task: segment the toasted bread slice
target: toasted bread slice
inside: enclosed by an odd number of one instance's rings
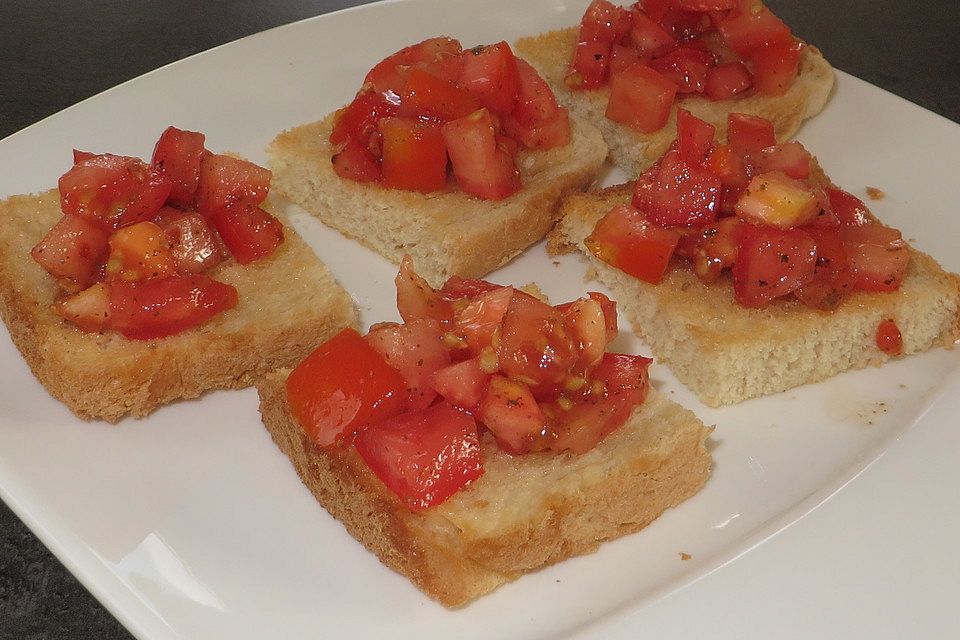
[[[267,377],[259,386],[262,418],[277,445],[290,458],[301,479],[322,505],[386,565],[402,574],[431,597],[449,607],[458,607],[527,572],[597,549],[598,543],[642,529],[667,509],[697,493],[709,476],[711,461],[705,442],[711,430],[692,414],[651,389],[646,401],[635,409],[629,421],[585,454],[538,453],[514,456],[504,453],[487,433],[481,442],[485,474],[444,503],[419,512],[410,511],[370,470],[353,448],[322,449],[307,437],[287,408],[284,370]]]
[[[943,271],[933,258],[911,248],[910,262],[902,285],[896,292],[876,293],[857,291],[847,296],[837,309],[829,311],[814,310],[794,300],[780,300],[763,309],[747,309],[734,302],[732,284],[728,273],[712,285],[704,285],[687,265],[678,260],[669,269],[662,282],[655,285],[637,279],[595,258],[583,244],[598,220],[615,205],[631,200],[632,185],[620,185],[595,193],[573,197],[564,204],[563,217],[551,237],[549,247],[554,253],[574,245],[588,257],[591,275],[609,287],[637,333],[647,342],[657,360],[663,363],[707,405],[719,406],[825,379],[843,371],[879,365],[891,358],[876,346],[876,329],[883,319],[894,319],[903,336],[903,355],[921,352],[936,346],[951,346],[960,336],[960,277]]]
[[[285,229],[286,240],[273,256],[244,266],[228,260],[209,274],[215,279],[235,286],[240,297],[236,307],[195,328],[167,338],[142,341],[128,339],[116,333],[83,333],[52,312],[58,289],[54,279],[30,257],[30,250],[62,216],[57,189],[37,195],[15,196],[0,203],[0,311],[14,342],[43,386],[83,419],[98,418],[113,422],[126,415],[144,417],[159,405],[178,399],[195,397],[209,389],[248,387],[264,373],[299,362],[318,342],[356,321],[355,312],[348,294],[289,225]]]
[[[481,277],[500,266],[543,237],[556,222],[560,199],[589,185],[603,164],[608,151],[598,130],[572,116],[571,121],[572,141],[566,146],[545,151],[522,151],[517,159],[524,188],[500,202],[482,200],[456,190],[424,194],[359,183],[337,177],[330,162],[334,150],[328,142],[334,114],[326,119],[285,131],[271,143],[269,150],[274,189],[339,231],[398,264],[406,253],[413,257],[419,273],[432,284],[439,285],[450,276]]]
[[[834,84],[834,71],[817,48],[807,45],[802,52],[797,79],[783,96],[771,97],[752,92],[744,96],[718,101],[699,96],[688,96],[677,100],[666,125],[656,133],[644,134],[608,119],[604,116],[610,91],[607,87],[587,91],[572,91],[563,83],[578,39],[578,27],[572,27],[518,40],[514,46],[516,54],[529,62],[549,84],[561,104],[600,129],[609,148],[611,161],[634,177],[652,164],[663,154],[676,137],[676,108],[683,108],[716,127],[718,137],[725,139],[728,113],[735,112],[757,115],[773,122],[777,139],[782,141],[793,136],[804,120],[818,114],[825,105]]]

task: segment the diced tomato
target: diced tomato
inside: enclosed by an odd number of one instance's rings
[[[478,418],[493,434],[502,448],[513,454],[522,454],[536,448],[548,429],[546,419],[537,402],[527,385],[500,375],[492,375],[488,388],[479,405]]]
[[[426,281],[415,272],[414,266],[411,258],[407,255],[402,260],[395,281],[397,292],[397,308],[404,321],[409,322],[421,318],[431,318],[435,320],[443,327],[449,326],[453,319],[453,310],[448,300],[443,299]]]
[[[620,205],[604,216],[597,224],[585,243],[589,250],[599,259],[639,279],[656,284],[661,281],[676,247],[680,237],[676,231],[668,229],[647,220],[641,212],[629,205]]]
[[[722,185],[719,178],[700,168],[692,166],[681,159],[677,150],[671,150],[662,157],[659,163],[650,169],[636,181],[632,204],[639,209],[652,221],[662,226],[703,224],[716,220],[719,210]]]
[[[329,140],[332,145],[340,145],[352,140],[365,149],[371,134],[377,130],[377,122],[380,118],[397,116],[398,112],[398,106],[395,101],[390,101],[381,93],[373,91],[361,91],[350,104],[338,111],[335,116],[331,133]]]
[[[704,162],[713,145],[716,127],[698,118],[685,109],[677,109],[677,138],[679,156],[684,161],[693,166],[701,166]]]
[[[666,13],[660,22],[661,26],[669,32],[677,41],[688,42],[697,39],[711,28],[710,18],[702,13],[689,11],[673,8]]]
[[[519,191],[521,185],[519,172],[512,156],[497,145],[496,131],[489,112],[485,109],[480,109],[472,114],[444,124],[441,129],[454,173],[460,188],[466,193],[488,200],[501,200]]]
[[[494,284],[485,280],[466,278],[455,275],[449,278],[442,286],[440,290],[442,297],[448,300],[455,300],[463,298],[471,298],[503,288],[501,285]]]
[[[492,291],[481,294],[472,299],[465,307],[456,312],[454,319],[454,329],[457,335],[463,339],[471,353],[475,355],[491,345],[494,332],[499,328],[514,293],[513,287],[502,287]]]
[[[307,436],[321,446],[328,446],[350,439],[356,431],[371,423],[375,423],[399,414],[404,409],[406,401],[406,385],[401,374],[387,363],[385,359],[354,330],[348,327],[318,347],[292,370],[286,382],[287,399],[292,413],[297,419]]]
[[[605,84],[609,76],[609,68],[613,46],[611,42],[592,40],[581,40],[576,46],[572,63],[564,79],[565,85],[572,90],[587,90],[599,88]]]
[[[167,202],[174,207],[186,207],[192,204],[199,182],[200,166],[205,150],[205,137],[202,133],[183,130],[170,126],[162,133],[154,149],[151,164],[171,181],[172,186]]]
[[[381,481],[402,500],[409,509],[420,510],[442,503],[466,485],[483,474],[477,427],[473,417],[447,404],[439,404],[430,408],[397,416],[372,425],[358,435],[355,444],[357,451]]]
[[[683,10],[703,12],[710,11],[720,11],[737,8],[737,0],[676,0],[678,8]]]
[[[607,118],[634,128],[643,133],[651,133],[660,129],[666,124],[678,88],[673,82],[649,67],[634,64],[612,77],[610,83],[610,95],[605,114]]]
[[[589,297],[579,299],[565,306],[563,310],[563,316],[568,334],[573,341],[578,354],[577,370],[585,373],[589,372],[599,363],[602,358],[608,342],[607,326],[603,308],[599,301]]]
[[[910,250],[902,238],[901,231],[876,223],[857,226],[842,226],[841,237],[847,250],[851,266],[856,275],[855,288],[867,291],[895,291],[902,282],[910,257]]]
[[[803,45],[798,41],[788,42],[763,47],[755,51],[751,57],[754,67],[754,86],[760,93],[771,96],[781,96],[788,91],[797,75]]]
[[[630,28],[631,18],[627,10],[605,0],[592,0],[581,20],[579,31],[579,39],[590,41],[606,41],[611,43],[618,42],[626,35]]]
[[[862,200],[844,191],[834,187],[827,188],[830,206],[833,212],[837,217],[842,225],[851,226],[858,226],[872,223],[875,219]]]
[[[351,137],[344,144],[341,150],[332,156],[333,170],[342,178],[360,182],[375,182],[380,180],[382,173],[380,164],[377,157],[366,147]]]
[[[848,259],[847,251],[836,230],[812,226],[804,229],[814,240],[817,247],[817,254],[814,276],[810,281],[794,291],[794,296],[808,307],[826,310],[834,309],[853,288],[856,278]]]
[[[110,254],[107,266],[107,272],[110,277],[131,281],[155,278],[165,278],[176,274],[176,263],[168,245],[164,231],[157,225],[152,222],[144,221],[118,229],[109,237]]]
[[[588,297],[598,302],[603,312],[605,320],[606,338],[608,344],[614,340],[618,334],[618,315],[615,301],[603,294],[598,292],[588,292]]]
[[[212,218],[213,225],[234,258],[241,264],[246,264],[273,254],[283,241],[284,237],[283,225],[278,219],[258,206],[237,204],[233,206],[217,210]]]
[[[744,306],[751,308],[763,307],[776,298],[787,295],[808,283],[813,278],[816,264],[816,243],[810,235],[801,229],[778,229],[773,227],[743,224],[739,232],[740,239],[737,258],[732,270],[735,299]]]
[[[773,124],[769,121],[760,117],[737,113],[731,113],[728,117],[727,139],[729,143],[734,149],[743,154],[750,153],[777,144]]]
[[[748,185],[746,190],[736,205],[736,214],[745,221],[785,228],[802,226],[814,221],[820,210],[820,202],[812,187],[805,182],[794,179],[779,171],[772,171],[754,177]]]
[[[696,229],[696,233],[684,236],[681,241],[677,251],[690,259],[694,272],[701,281],[707,283],[716,281],[724,270],[733,266],[736,262],[739,245],[739,227],[742,223],[736,216],[730,216]]]
[[[732,187],[739,188],[746,187],[749,181],[748,173],[741,154],[730,145],[715,145],[711,151],[705,163],[705,168],[712,174],[718,177],[724,187]]]
[[[215,281],[203,275],[193,275],[152,279],[130,282],[121,279],[113,281],[110,286],[110,327],[128,338],[142,340],[165,337],[199,325],[223,311],[233,308],[238,302],[237,291],[233,286]]]
[[[197,213],[178,212],[156,220],[157,224],[165,233],[167,242],[175,263],[176,271],[182,274],[194,274],[206,271],[220,263],[224,258],[218,239],[205,218]]]
[[[704,91],[709,98],[716,101],[725,100],[745,91],[753,86],[753,79],[751,73],[741,61],[733,61],[711,68],[707,73]]]
[[[784,173],[788,176],[800,180],[809,178],[813,157],[798,141],[790,141],[785,143],[779,144],[764,148],[752,154],[750,158],[755,168],[756,173],[761,173],[773,171],[779,171]]]
[[[639,9],[649,16],[653,20],[659,24],[662,22],[670,11],[676,9],[677,4],[677,0],[641,0],[634,6],[635,10]]]
[[[902,355],[903,351],[903,344],[902,335],[895,321],[891,319],[884,319],[878,326],[875,339],[876,344],[879,349],[888,355],[893,357]]]
[[[199,182],[196,194],[196,208],[202,215],[212,218],[221,211],[228,208],[242,209],[249,205],[256,206],[263,202],[268,195],[272,173],[266,169],[246,160],[222,154],[206,153],[201,161]]]
[[[603,85],[608,77],[608,69],[611,49],[614,44],[620,44],[631,28],[632,19],[628,11],[605,0],[592,0],[580,22],[578,41],[571,66],[565,78],[565,82],[571,89],[578,90],[592,89]]]
[[[98,332],[109,328],[110,318],[110,298],[109,285],[100,281],[83,290],[57,302],[54,308],[56,313],[84,332]]]
[[[434,123],[423,122],[412,118],[384,118],[378,124],[383,137],[382,180],[385,187],[416,191],[427,193],[445,189],[447,184],[447,152],[440,126]]]
[[[553,92],[532,66],[522,59],[515,59],[520,80],[520,84],[514,109],[502,118],[503,129],[511,136],[523,143],[527,148],[546,149],[567,145],[571,136],[567,109],[559,106]]]
[[[714,63],[713,55],[708,52],[684,46],[680,46],[672,51],[650,61],[650,67],[675,84],[678,93],[685,94],[692,93],[696,94],[703,93],[705,89],[708,71]]]
[[[436,37],[404,48],[381,61],[368,72],[363,83],[370,86],[377,93],[392,93],[399,96],[409,69],[416,66],[427,70],[442,65],[448,60],[461,57],[462,48],[457,40],[445,37]]]
[[[155,169],[135,158],[105,154],[90,157],[75,165],[58,180],[63,213],[79,216],[94,224],[106,229],[119,227],[150,219],[165,203],[172,189],[171,181]]]
[[[76,149],[73,149],[73,164],[79,164],[96,156],[97,154]]]
[[[499,366],[504,375],[527,384],[535,394],[552,391],[566,380],[577,359],[576,347],[567,332],[562,314],[555,308],[528,295],[517,294],[512,297],[502,322],[500,340],[497,350]]]
[[[590,392],[575,398],[571,407],[565,409],[559,406],[550,412],[554,420],[555,441],[548,447],[557,450],[571,450],[577,453],[585,453],[628,420],[635,406],[643,402],[649,390],[648,366],[653,361],[645,357],[606,353],[592,374],[592,383]]]
[[[425,318],[402,324],[386,324],[370,330],[366,337],[367,342],[384,357],[388,364],[400,371],[406,384],[407,404],[408,409],[414,411],[429,407],[437,395],[427,381],[433,372],[450,364],[450,354],[441,341],[441,328],[436,320]]]
[[[737,0],[737,8],[723,15],[717,22],[717,28],[727,45],[741,56],[748,56],[759,48],[774,44],[789,43],[792,39],[791,30],[759,0]]]
[[[457,83],[482,105],[494,113],[503,115],[513,110],[521,84],[520,72],[517,67],[517,60],[509,46],[504,40],[492,45],[477,47],[464,51],[462,56],[464,63]]]
[[[621,72],[633,64],[639,64],[648,66],[651,58],[643,54],[638,50],[629,46],[619,45],[615,45],[611,48],[609,67],[609,73],[611,76]]]
[[[655,21],[641,11],[631,11],[632,20],[630,34],[630,41],[634,48],[643,56],[653,56],[661,54],[668,50],[676,44],[675,39]]]
[[[446,366],[433,372],[428,379],[428,384],[448,402],[470,412],[476,411],[489,385],[491,373],[484,370],[478,358],[472,358]]]
[[[60,281],[61,286],[68,291],[79,291],[87,287],[93,276],[106,259],[108,254],[108,233],[98,226],[77,215],[64,215],[45,235],[31,251],[31,257],[49,273]]]
[[[409,73],[401,91],[400,104],[397,112],[398,116],[412,120],[421,118],[432,119],[442,123],[468,115],[480,107],[479,101],[472,94],[450,82],[439,78],[419,68],[412,68]],[[380,124],[382,130],[383,119]]]

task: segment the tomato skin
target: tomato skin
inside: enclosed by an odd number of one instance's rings
[[[145,340],[169,336],[199,325],[221,312],[235,307],[238,300],[236,289],[230,285],[215,281],[203,275],[192,275],[152,279],[130,282],[115,279],[110,285],[110,327],[130,339]]]
[[[355,443],[357,451],[377,477],[411,509],[417,511],[442,503],[462,488],[483,474],[477,427],[472,417],[448,404],[442,403],[430,408],[393,417],[372,425],[358,434]]]
[[[521,84],[521,78],[516,59],[508,43],[502,41],[495,44],[465,50],[462,56],[463,62],[458,84],[482,105],[494,113],[503,115],[509,113],[514,109]]]
[[[418,67],[429,71],[461,55],[462,49],[458,41],[445,37],[435,37],[406,47],[382,60],[369,71],[364,79],[364,85],[370,85],[375,93],[400,95],[406,77],[406,72],[413,67]]]
[[[450,364],[450,354],[441,341],[441,328],[436,320],[424,318],[415,320],[401,325],[389,324],[372,329],[365,338],[372,347],[383,356],[387,363],[400,372],[405,382],[408,409],[415,411],[428,407],[437,396],[434,390],[427,382],[432,373]]]
[[[903,354],[903,344],[902,335],[896,323],[893,319],[885,319],[878,325],[875,338],[875,343],[880,350],[890,356],[895,357]]]
[[[816,260],[816,244],[812,237],[802,229],[777,229],[772,227],[744,224],[740,229],[740,239],[737,258],[732,270],[735,300],[747,308],[762,308],[776,298],[784,296],[811,281],[814,275]]]
[[[453,310],[448,300],[443,299],[426,281],[415,272],[412,259],[408,255],[403,258],[395,280],[395,284],[397,292],[397,308],[404,321],[409,322],[421,318],[431,318],[435,320],[443,327],[449,326],[453,319]]]
[[[272,174],[269,170],[246,160],[222,154],[213,154],[208,152],[203,157],[200,167],[200,176],[196,196],[197,210],[206,217],[213,218],[224,209],[237,207],[242,208],[249,204],[255,206],[262,203],[268,195]]]
[[[872,223],[874,218],[862,200],[845,191],[834,187],[827,188],[827,193],[832,211],[837,217],[842,225],[847,226],[859,226]]]
[[[284,237],[283,225],[278,219],[258,206],[252,205],[236,205],[217,210],[212,217],[212,223],[232,255],[241,264],[246,264],[272,255],[283,241]]]
[[[419,68],[413,68],[409,72],[401,93],[397,116],[414,120],[423,118],[437,121],[442,123],[468,115],[479,108],[480,103],[471,93],[447,81],[437,77]]]
[[[436,370],[428,377],[428,383],[445,401],[468,411],[475,412],[478,408],[489,385],[491,374],[483,369],[478,358],[470,358]]]
[[[466,193],[488,200],[503,200],[521,189],[520,174],[512,156],[498,146],[493,123],[489,112],[484,108],[465,117],[444,124],[441,129],[454,173],[460,188]]]
[[[746,66],[741,61],[733,61],[711,68],[707,73],[704,91],[709,98],[716,101],[728,99],[753,87],[753,78]]]
[[[755,51],[765,46],[787,43],[793,39],[790,29],[761,2],[757,0],[738,0],[738,7],[721,17],[717,24],[717,28],[727,45],[741,56],[748,56]]]
[[[59,281],[61,286],[69,291],[79,291],[87,286],[108,255],[108,233],[98,226],[78,216],[65,214],[44,236],[31,251],[31,257],[49,273]]]
[[[161,135],[154,149],[151,164],[170,180],[172,186],[167,203],[175,207],[186,207],[192,204],[199,182],[200,166],[205,150],[205,137],[202,133],[183,130],[170,126]]]
[[[89,222],[105,229],[112,229],[150,219],[165,203],[172,188],[172,183],[156,169],[135,158],[100,153],[76,164],[59,179],[58,185],[61,197],[61,207],[64,213],[80,216]]]
[[[547,430],[547,420],[527,385],[500,375],[493,375],[489,382],[489,386],[480,403],[477,416],[480,420],[493,434],[502,448],[512,454],[522,454],[537,448],[536,444],[543,436]]]
[[[319,346],[292,370],[286,382],[287,397],[292,413],[297,419],[307,436],[319,445],[325,447],[344,442],[365,426],[399,414],[406,406],[406,385],[401,374],[395,369],[353,329],[347,328]]]
[[[731,113],[728,117],[728,126],[727,135],[729,144],[737,151],[744,154],[757,151],[776,144],[773,124],[769,121],[759,117],[737,113]]]
[[[898,289],[903,279],[910,257],[910,251],[903,239],[900,231],[877,223],[865,224],[867,225],[841,227],[841,237],[846,248],[851,266],[856,275],[855,288],[866,291],[887,292]]]
[[[754,52],[751,59],[754,65],[754,86],[758,92],[770,96],[782,96],[790,89],[798,72],[802,46],[801,42],[788,42],[764,47]]]
[[[633,64],[611,78],[610,85],[610,96],[605,114],[607,118],[631,127],[643,133],[651,133],[660,129],[666,124],[678,89],[675,84],[653,69],[639,64]]]
[[[385,187],[428,193],[445,189],[447,185],[447,150],[440,127],[436,124],[423,122],[410,118],[386,118],[379,121],[379,128],[383,136],[382,181]]]
[[[599,259],[639,279],[655,284],[662,280],[680,238],[679,233],[656,224],[646,219],[640,211],[628,205],[619,205],[598,222],[590,236],[585,241],[587,248]]]

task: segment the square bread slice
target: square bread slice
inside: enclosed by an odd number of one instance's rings
[[[308,438],[288,410],[285,387],[288,370],[269,375],[259,386],[262,418],[277,445],[289,457],[304,484],[348,532],[389,567],[407,577],[426,594],[449,607],[458,607],[528,572],[596,549],[600,542],[638,531],[664,512],[698,492],[710,474],[711,460],[705,442],[711,431],[690,412],[651,389],[644,403],[636,408],[629,421],[585,454],[534,453],[518,456],[506,455],[487,433],[480,440],[485,474],[444,503],[419,512],[409,510],[370,470],[354,448],[323,449]]]
[[[631,200],[633,186],[628,184],[570,198],[563,207],[563,217],[550,239],[549,249],[556,253],[574,246],[586,255],[590,266],[588,276],[608,286],[635,330],[649,345],[656,359],[665,365],[707,405],[720,406],[826,379],[843,371],[881,364],[891,358],[876,345],[877,327],[883,319],[894,319],[903,336],[903,355],[921,352],[936,346],[950,347],[960,336],[960,276],[944,272],[933,258],[911,248],[910,262],[900,289],[889,293],[853,292],[833,311],[814,310],[794,300],[780,300],[762,309],[747,309],[735,303],[729,273],[712,285],[704,285],[685,264],[678,263],[669,268],[661,284],[653,285],[637,279],[597,259],[583,244],[598,220],[614,206]]]
[[[678,106],[714,125],[720,138],[726,138],[727,117],[730,112],[743,113],[762,117],[773,122],[777,140],[786,140],[794,135],[804,120],[814,116],[822,110],[831,92],[834,82],[833,69],[817,48],[808,45],[803,48],[797,77],[790,89],[782,96],[772,97],[754,93],[719,101],[691,95],[677,101],[665,126],[655,133],[645,134],[606,118],[605,113],[609,95],[608,87],[587,91],[571,91],[564,81],[578,38],[578,26],[519,39],[513,47],[517,55],[527,60],[549,84],[559,103],[600,129],[610,150],[610,161],[633,177],[652,164],[663,154],[676,137],[676,115]]]
[[[240,297],[236,307],[195,328],[170,337],[144,341],[130,340],[116,333],[84,333],[57,316],[51,308],[59,289],[51,276],[30,257],[30,250],[61,217],[59,192],[55,189],[38,195],[14,196],[0,203],[0,312],[14,342],[41,383],[82,419],[98,418],[114,422],[127,415],[141,418],[163,403],[198,396],[207,389],[246,388],[267,372],[297,363],[318,343],[342,328],[357,323],[351,298],[289,224],[285,226],[285,241],[273,256],[244,266],[229,260],[209,273],[215,279],[235,286]]]
[[[603,165],[608,150],[597,129],[571,116],[571,143],[546,151],[520,151],[517,162],[524,188],[502,201],[486,201],[455,190],[423,194],[350,181],[336,176],[331,161],[333,150],[328,141],[333,121],[333,113],[326,119],[285,131],[272,142],[268,150],[274,189],[335,229],[398,264],[405,254],[413,257],[420,275],[437,287],[450,276],[480,277],[504,264],[531,245],[542,239],[556,222],[560,201],[569,193],[586,189]]]

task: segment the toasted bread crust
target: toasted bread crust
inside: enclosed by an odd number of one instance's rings
[[[44,387],[83,419],[99,418],[114,422],[127,415],[143,417],[159,406],[174,400],[197,397],[207,389],[250,387],[258,378],[275,368],[295,364],[314,346],[340,328],[357,323],[351,299],[290,225],[285,228],[286,240],[273,256],[242,267],[231,260],[215,269],[210,276],[235,286],[239,294],[239,305],[196,328],[165,338],[145,341],[129,340],[116,333],[84,333],[57,316],[51,308],[57,294],[57,284],[29,255],[31,249],[61,216],[58,191],[52,190],[38,195],[15,196],[0,203],[0,312],[18,349]]]
[[[549,250],[557,252],[574,245],[583,252],[590,263],[590,274],[610,288],[638,334],[648,343],[658,361],[670,366],[676,376],[710,406],[719,406],[825,379],[844,371],[879,365],[892,358],[876,345],[876,330],[882,319],[894,319],[903,336],[904,356],[939,346],[951,347],[960,336],[960,276],[943,271],[933,258],[911,248],[911,258],[901,289],[888,293],[853,292],[835,311],[813,310],[794,300],[779,300],[762,309],[747,309],[734,302],[731,279],[726,275],[714,284],[704,285],[681,260],[672,264],[663,281],[654,285],[638,280],[596,259],[582,243],[599,219],[617,204],[630,201],[632,185],[623,185],[571,198],[564,204],[563,217],[549,241]]]
[[[284,385],[287,373],[281,370],[259,384],[262,417],[275,442],[291,460],[301,479],[324,507],[386,565],[409,578],[419,588],[448,607],[458,607],[529,571],[596,549],[599,543],[643,528],[666,510],[698,492],[709,476],[710,458],[704,443],[710,432],[695,416],[652,390],[645,403],[636,409],[630,421],[586,454],[530,454],[513,457],[501,451],[487,434],[483,444],[484,475],[443,504],[418,512],[411,511],[375,477],[353,448],[322,449],[309,440],[289,412]]]
[[[678,108],[683,108],[715,126],[721,139],[726,137],[727,115],[731,112],[744,113],[763,117],[773,122],[777,139],[784,140],[793,136],[805,119],[812,117],[821,111],[830,95],[834,82],[833,69],[816,48],[808,45],[803,49],[797,79],[783,96],[771,97],[753,92],[726,100],[713,101],[701,96],[686,96],[677,100],[666,125],[656,133],[644,134],[608,119],[604,116],[610,90],[606,87],[588,91],[572,91],[563,83],[578,38],[578,28],[571,27],[517,40],[515,52],[532,64],[553,89],[559,102],[600,129],[609,148],[611,161],[632,176],[637,175],[660,157],[676,137],[676,114]]]
[[[598,130],[571,117],[572,140],[567,146],[546,151],[521,153],[518,162],[524,186],[521,191],[501,201],[484,201],[456,190],[422,194],[355,182],[337,177],[330,162],[334,151],[328,141],[334,114],[322,120],[282,132],[268,148],[275,189],[335,229],[398,264],[406,253],[413,257],[418,273],[434,285],[440,285],[450,276],[480,277],[501,266],[544,236],[555,223],[560,200],[569,193],[587,188],[603,164],[607,150]]]

